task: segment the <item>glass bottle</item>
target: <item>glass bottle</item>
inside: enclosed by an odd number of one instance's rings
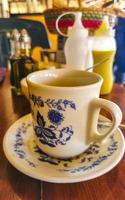
[[[11,60],[11,81],[12,87],[15,92],[17,95],[21,95],[21,87],[20,83],[21,79],[27,76],[27,75],[35,70],[35,63],[31,56],[31,39],[26,30],[24,29],[23,29],[20,34],[20,36],[16,42],[15,43],[15,53],[10,60]]]
[[[20,39],[19,38],[20,46],[20,55],[19,68],[22,69],[20,73],[21,73],[21,76],[22,78],[26,76],[30,73],[34,71],[35,71],[35,62],[32,57],[31,54],[31,39],[28,33],[24,28],[21,32]]]
[[[14,29],[11,34],[10,37],[10,63],[11,67],[10,80],[11,84],[13,89],[17,87],[17,78],[16,78],[18,73],[17,70],[18,66],[17,68],[19,57],[20,51],[20,47],[19,40],[20,34],[18,30],[16,29]]]

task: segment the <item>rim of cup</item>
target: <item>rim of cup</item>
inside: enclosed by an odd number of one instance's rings
[[[90,72],[81,70],[71,69],[44,69],[46,70],[41,70],[30,73],[26,78],[27,84],[30,85],[37,87],[41,87],[40,86],[50,89],[48,88],[61,89],[59,90],[68,89],[77,89],[90,87],[91,86],[89,85],[94,86],[98,84],[102,84],[103,80],[103,78],[98,74],[94,72]],[[57,79],[59,75],[64,76],[63,79],[65,76],[63,75],[68,75],[68,72],[72,78],[72,75],[74,75],[74,80],[75,78],[75,76],[79,75],[79,77],[81,77],[87,75],[89,77],[93,77],[95,80],[91,83],[82,85],[82,84],[77,86],[73,85],[74,86],[62,86],[50,85],[48,84],[38,80],[39,79],[46,76],[47,77],[51,77],[55,78],[51,80],[56,80],[56,77]]]

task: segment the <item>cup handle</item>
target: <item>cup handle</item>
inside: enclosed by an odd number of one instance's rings
[[[97,122],[98,124],[97,120],[95,123],[95,120],[92,120],[92,124],[91,128],[93,128],[90,130],[95,130],[94,132],[92,131],[90,132],[94,134],[92,135],[91,136],[92,141],[98,142],[105,141],[106,137],[113,134],[116,129],[117,129],[121,122],[122,118],[122,113],[119,107],[114,103],[110,101],[100,98],[95,98],[92,102],[92,108],[93,110],[92,115],[99,114],[100,109],[102,108],[106,110],[111,114],[112,118],[112,125],[108,132],[102,134],[97,131]],[[93,119],[94,119],[93,117],[95,116],[92,116]]]

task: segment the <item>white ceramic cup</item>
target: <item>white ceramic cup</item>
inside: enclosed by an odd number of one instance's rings
[[[103,99],[99,98],[100,90],[102,84],[102,80],[101,76],[91,72],[87,72],[80,70],[55,69],[53,70],[45,70],[34,72],[27,76],[27,80],[29,92],[29,96],[31,105],[33,120],[34,131],[36,138],[36,142],[40,149],[49,155],[56,157],[63,158],[67,158],[75,156],[85,151],[92,143],[97,142],[102,142],[108,136],[114,133],[114,132],[119,125],[122,118],[122,114],[120,108],[114,103],[110,101]],[[102,134],[97,131],[97,126],[100,108],[103,108],[111,113],[112,119],[112,126],[108,132]]]

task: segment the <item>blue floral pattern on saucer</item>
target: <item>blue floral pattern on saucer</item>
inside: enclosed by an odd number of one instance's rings
[[[7,132],[4,139],[3,145],[5,154],[7,158],[10,162],[13,165],[19,170],[24,173],[32,177],[42,180],[52,182],[64,183],[77,182],[91,179],[99,176],[107,172],[113,168],[119,162],[123,155],[125,150],[125,145],[124,138],[122,134],[118,128],[115,134],[109,137],[105,143],[101,144],[97,143],[93,144],[83,153],[75,157],[68,159],[62,159],[54,158],[48,155],[39,149],[36,143],[33,128],[31,114],[30,114],[23,117],[14,124]],[[107,130],[109,127],[101,125],[99,128],[102,132]]]
[[[33,149],[37,154],[37,158],[39,161],[46,162],[50,164],[57,165],[63,165],[63,169],[58,169],[60,170],[67,171],[71,173],[79,172],[81,171],[85,171],[91,169],[95,167],[101,163],[106,160],[117,150],[118,146],[118,142],[116,141],[115,140],[113,135],[111,136],[110,137],[110,144],[107,148],[107,150],[105,154],[101,155],[98,156],[96,160],[94,159],[96,154],[96,157],[100,152],[101,144],[96,144],[98,143],[93,144],[83,153],[78,156],[68,159],[62,159],[54,158],[41,151],[34,141],[34,145]],[[36,167],[35,163],[29,162],[27,158],[26,160],[26,154],[22,147],[23,147],[24,144],[23,139],[23,135],[27,133],[27,130],[29,126],[32,126],[32,124],[27,124],[23,123],[17,130],[17,132],[15,136],[16,137],[15,139],[14,150],[18,156],[19,158],[24,159],[28,162],[28,164],[32,166],[32,167]],[[83,164],[87,162],[87,165],[83,165],[80,167],[74,168],[70,168],[71,163],[75,161],[77,160],[78,162]],[[105,128],[105,124],[104,126],[100,125],[101,129]],[[90,165],[89,163],[90,161]]]

